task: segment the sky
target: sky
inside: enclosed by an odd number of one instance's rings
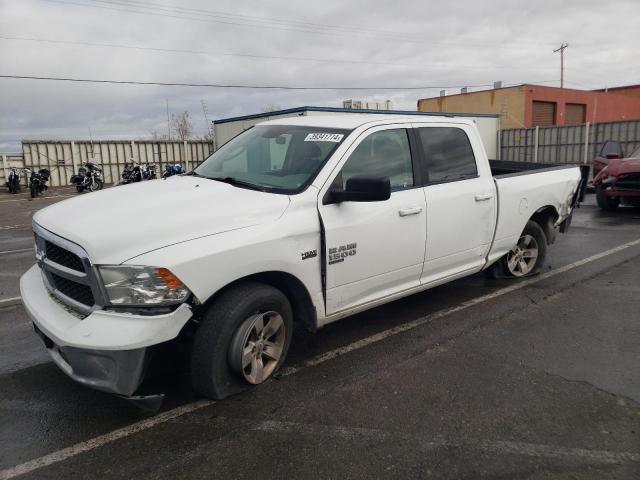
[[[640,12],[639,0],[591,1],[528,0],[490,1],[380,0],[362,1],[328,0],[309,2],[287,0],[212,1],[196,0],[0,0],[0,75],[251,86],[329,87],[325,90],[256,89],[106,84],[0,78],[0,153],[20,151],[21,139],[138,139],[167,133],[167,104],[170,116],[189,111],[196,135],[206,135],[209,120],[305,105],[340,107],[345,99],[372,101],[392,100],[395,109],[415,110],[418,99],[438,95],[442,88],[453,94],[466,85],[473,91],[488,88],[495,80],[507,84],[534,83],[559,86],[560,58],[553,50],[567,41],[565,60],[565,87],[590,89],[640,83],[640,37],[636,27]]]

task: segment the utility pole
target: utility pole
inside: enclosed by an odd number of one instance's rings
[[[564,80],[564,50],[569,46],[567,42],[563,42],[559,48],[553,51],[555,53],[560,52],[561,60],[561,71],[560,88],[563,88]]]
[[[166,98],[166,105],[167,125],[167,141],[170,141],[171,139],[170,119],[169,116],[169,107],[168,98]]]

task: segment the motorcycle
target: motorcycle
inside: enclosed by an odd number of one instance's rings
[[[29,186],[31,198],[35,198],[36,197],[48,189],[46,183],[49,179],[50,175],[50,171],[47,169],[41,169],[36,172],[25,168],[25,172],[29,181]]]
[[[149,180],[157,179],[156,169],[155,165],[144,164],[140,165],[132,161],[126,165],[121,175],[122,180],[121,180],[120,184],[126,184],[139,182]]]
[[[77,174],[71,176],[70,182],[75,185],[78,193],[87,190],[91,192],[99,190],[103,188],[102,170],[98,165],[88,161],[86,164],[79,167]]]
[[[179,164],[170,164],[166,165],[165,170],[162,176],[163,179],[167,178],[171,176],[183,174],[185,172],[184,171],[183,167]]]
[[[20,190],[20,172],[18,168],[12,167],[10,170],[7,180],[6,185],[10,193],[15,194]]]

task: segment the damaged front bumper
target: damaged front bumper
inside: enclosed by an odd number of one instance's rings
[[[61,370],[74,380],[83,385],[98,390],[127,397],[132,396],[143,381],[150,358],[149,348],[117,351],[82,349],[74,347],[62,346],[56,344],[40,330],[34,321],[34,329],[41,338],[51,358]]]
[[[70,377],[81,384],[99,390],[127,397],[132,396],[143,381],[150,358],[151,347],[175,339],[192,315],[191,308],[184,303],[175,310],[165,314],[152,316],[102,310],[97,310],[85,317],[79,315],[52,297],[46,288],[39,269],[35,264],[20,280],[21,297],[26,310],[53,361]]]

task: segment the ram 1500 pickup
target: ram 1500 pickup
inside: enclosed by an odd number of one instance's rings
[[[549,167],[489,161],[474,122],[452,117],[351,115],[288,118],[264,122],[235,137],[188,174],[110,189],[66,200],[38,211],[33,219],[37,262],[21,279],[21,295],[26,309],[54,362],[70,377],[86,386],[127,397],[135,395],[153,358],[165,354],[164,344],[186,338],[190,349],[192,383],[196,391],[210,398],[221,398],[268,379],[284,363],[296,321],[313,330],[350,315],[482,270],[501,276],[523,277],[539,273],[556,232],[567,229],[580,190],[581,170],[572,166]],[[124,217],[133,204],[144,216]]]

